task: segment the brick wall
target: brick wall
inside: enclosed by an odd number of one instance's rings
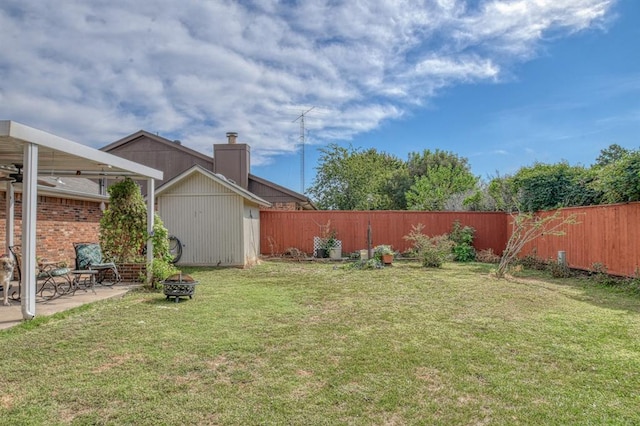
[[[118,271],[121,276],[123,282],[144,282],[146,278],[146,265],[137,263],[128,263],[124,264],[117,264]]]
[[[66,261],[70,265],[74,265],[75,259],[75,254],[73,246],[73,242],[99,242],[99,222],[102,215],[99,202],[79,200],[63,199],[53,197],[39,196],[37,202],[36,253],[37,257],[60,261]],[[22,211],[21,194],[16,192],[15,196],[14,223],[14,244],[20,244],[21,240]],[[3,191],[0,196],[0,251],[4,252],[5,240],[6,212],[4,207],[6,204],[6,195]]]
[[[261,210],[268,210],[289,211],[293,211],[298,210],[298,205],[294,202],[274,202],[271,207],[262,207]]]

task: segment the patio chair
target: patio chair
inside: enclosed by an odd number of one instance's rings
[[[114,262],[104,262],[101,250],[100,245],[96,243],[73,243],[76,255],[76,271],[90,270],[97,271],[95,282],[105,286],[111,286],[121,281],[121,277]]]
[[[73,287],[73,280],[70,274],[71,269],[67,267],[61,262],[52,262],[45,259],[40,259],[37,263],[37,268],[35,272],[36,278],[36,294],[47,300],[69,293]],[[21,294],[22,272],[22,267],[21,246],[17,245],[9,248],[15,260],[18,282],[18,289],[10,294],[10,297],[15,300],[19,300]]]

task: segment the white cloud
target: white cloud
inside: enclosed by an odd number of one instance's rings
[[[141,128],[175,139],[201,152],[210,152],[213,143],[222,141],[227,130],[239,131],[241,139],[251,144],[255,164],[271,155],[294,150],[297,141],[296,112],[291,109],[298,105],[314,105],[326,112],[314,121],[313,143],[350,138],[359,133],[373,130],[386,120],[397,119],[448,85],[481,81],[497,81],[510,63],[532,57],[546,34],[558,36],[597,26],[605,19],[615,0],[487,0],[472,8],[464,1],[449,0],[344,2],[325,1],[286,3],[271,0],[202,2],[198,1],[150,0],[139,2],[120,0],[85,2],[70,0],[59,3],[4,0],[0,6],[0,43],[8,48],[0,59],[0,117],[20,121],[93,146],[103,146]]]

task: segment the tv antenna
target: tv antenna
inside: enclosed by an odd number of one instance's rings
[[[305,180],[304,176],[305,168],[305,116],[315,108],[315,105],[307,110],[302,112],[293,122],[300,121],[300,138],[299,136],[301,147],[301,193],[305,193]]]

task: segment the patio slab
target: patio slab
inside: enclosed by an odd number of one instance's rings
[[[142,285],[138,283],[121,283],[111,287],[107,287],[98,285],[95,286],[95,294],[90,290],[87,291],[81,290],[76,291],[75,295],[66,295],[47,301],[40,298],[36,298],[36,317],[52,315],[85,304],[117,297],[122,297],[134,288],[138,288]],[[23,320],[20,302],[11,300],[11,306],[3,306],[0,299],[0,330],[10,328],[23,322]]]

